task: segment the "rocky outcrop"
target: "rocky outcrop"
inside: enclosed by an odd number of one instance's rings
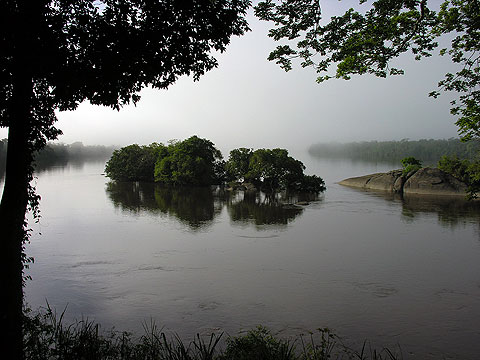
[[[451,175],[436,168],[422,168],[413,174],[405,183],[403,187],[403,194],[424,194],[428,195],[432,194],[437,195],[460,195],[465,196],[467,188],[467,185],[451,176]]]
[[[447,173],[435,168],[421,168],[420,170],[411,172],[405,175],[402,170],[395,170],[385,173],[379,173],[346,179],[339,182],[341,185],[372,190],[385,191],[394,193],[405,194],[437,195],[440,196],[465,196],[467,186]]]

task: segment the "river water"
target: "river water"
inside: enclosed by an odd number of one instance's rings
[[[141,332],[143,324],[154,320],[158,325],[187,339],[221,329],[233,335],[261,324],[280,336],[289,337],[322,327],[332,328],[348,344],[359,348],[367,338],[376,346],[401,346],[404,359],[477,359],[480,352],[480,208],[478,203],[426,198],[406,199],[343,187],[335,183],[343,178],[394,169],[396,165],[317,159],[304,155],[297,157],[307,165],[306,173],[316,173],[326,180],[327,192],[307,205],[295,207],[280,204],[305,199],[273,198],[259,194],[228,193],[206,189],[175,191],[137,183],[110,184],[103,174],[104,163],[90,163],[52,168],[37,174],[37,188],[42,197],[40,223],[32,225],[34,232],[26,253],[36,259],[28,272],[33,278],[26,286],[26,300],[33,309],[49,304],[60,312],[67,306],[66,319],[87,318],[101,323],[102,327]]]

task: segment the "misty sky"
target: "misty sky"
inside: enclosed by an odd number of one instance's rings
[[[64,133],[58,140],[65,143],[80,141],[86,144],[124,145],[133,143],[146,144],[156,141],[165,143],[170,139],[184,139],[194,134],[212,140],[224,153],[235,147],[283,147],[293,150],[301,150],[316,142],[414,139],[457,137],[455,120],[449,113],[451,94],[444,94],[436,100],[427,96],[446,72],[454,69],[447,58],[436,56],[417,63],[410,54],[397,61],[406,71],[406,75],[383,79],[379,79],[366,75],[348,81],[334,80],[320,84],[316,83],[314,70],[297,68],[287,74],[266,57],[276,44],[266,36],[269,25],[249,16],[251,31],[241,38],[235,37],[225,53],[218,56],[219,66],[195,82],[189,78],[181,78],[168,90],[145,89],[137,106],[126,106],[120,111],[82,103],[75,112],[58,112],[58,126]],[[1,128],[0,137],[6,137],[7,131]],[[325,4],[324,13],[329,10]]]

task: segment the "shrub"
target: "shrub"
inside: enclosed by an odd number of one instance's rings
[[[114,151],[111,157],[106,164],[105,171],[106,175],[113,180],[122,181],[153,181],[153,177],[155,164],[159,156],[165,156],[166,147],[163,144],[153,143],[147,146],[140,146],[136,144],[130,145]]]
[[[413,171],[418,171],[422,166],[422,165],[421,161],[413,157],[407,157],[403,159],[402,158],[401,163],[403,167],[403,174],[406,175],[409,173]]]
[[[471,200],[477,198],[480,191],[480,161],[478,160],[472,161],[464,159],[460,159],[455,156],[450,157],[444,156],[438,161],[438,167],[439,169],[448,173],[457,179],[463,182],[467,185],[467,198]]]

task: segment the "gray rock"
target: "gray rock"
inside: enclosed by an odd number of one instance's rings
[[[466,185],[449,174],[442,171],[436,168],[421,168],[406,181],[403,187],[403,193],[406,194],[442,195],[452,196],[465,196],[467,187]]]
[[[447,196],[461,196],[465,197],[467,186],[463,183],[450,175],[436,168],[421,168],[420,170],[411,172],[404,176],[402,170],[394,170],[387,173],[379,173],[346,179],[339,182],[340,185],[366,189],[383,191],[407,195],[412,194]]]
[[[393,192],[397,192],[395,185],[397,181],[402,175],[402,170],[394,170],[387,173],[379,173],[346,179],[338,183],[342,185],[360,188]]]

